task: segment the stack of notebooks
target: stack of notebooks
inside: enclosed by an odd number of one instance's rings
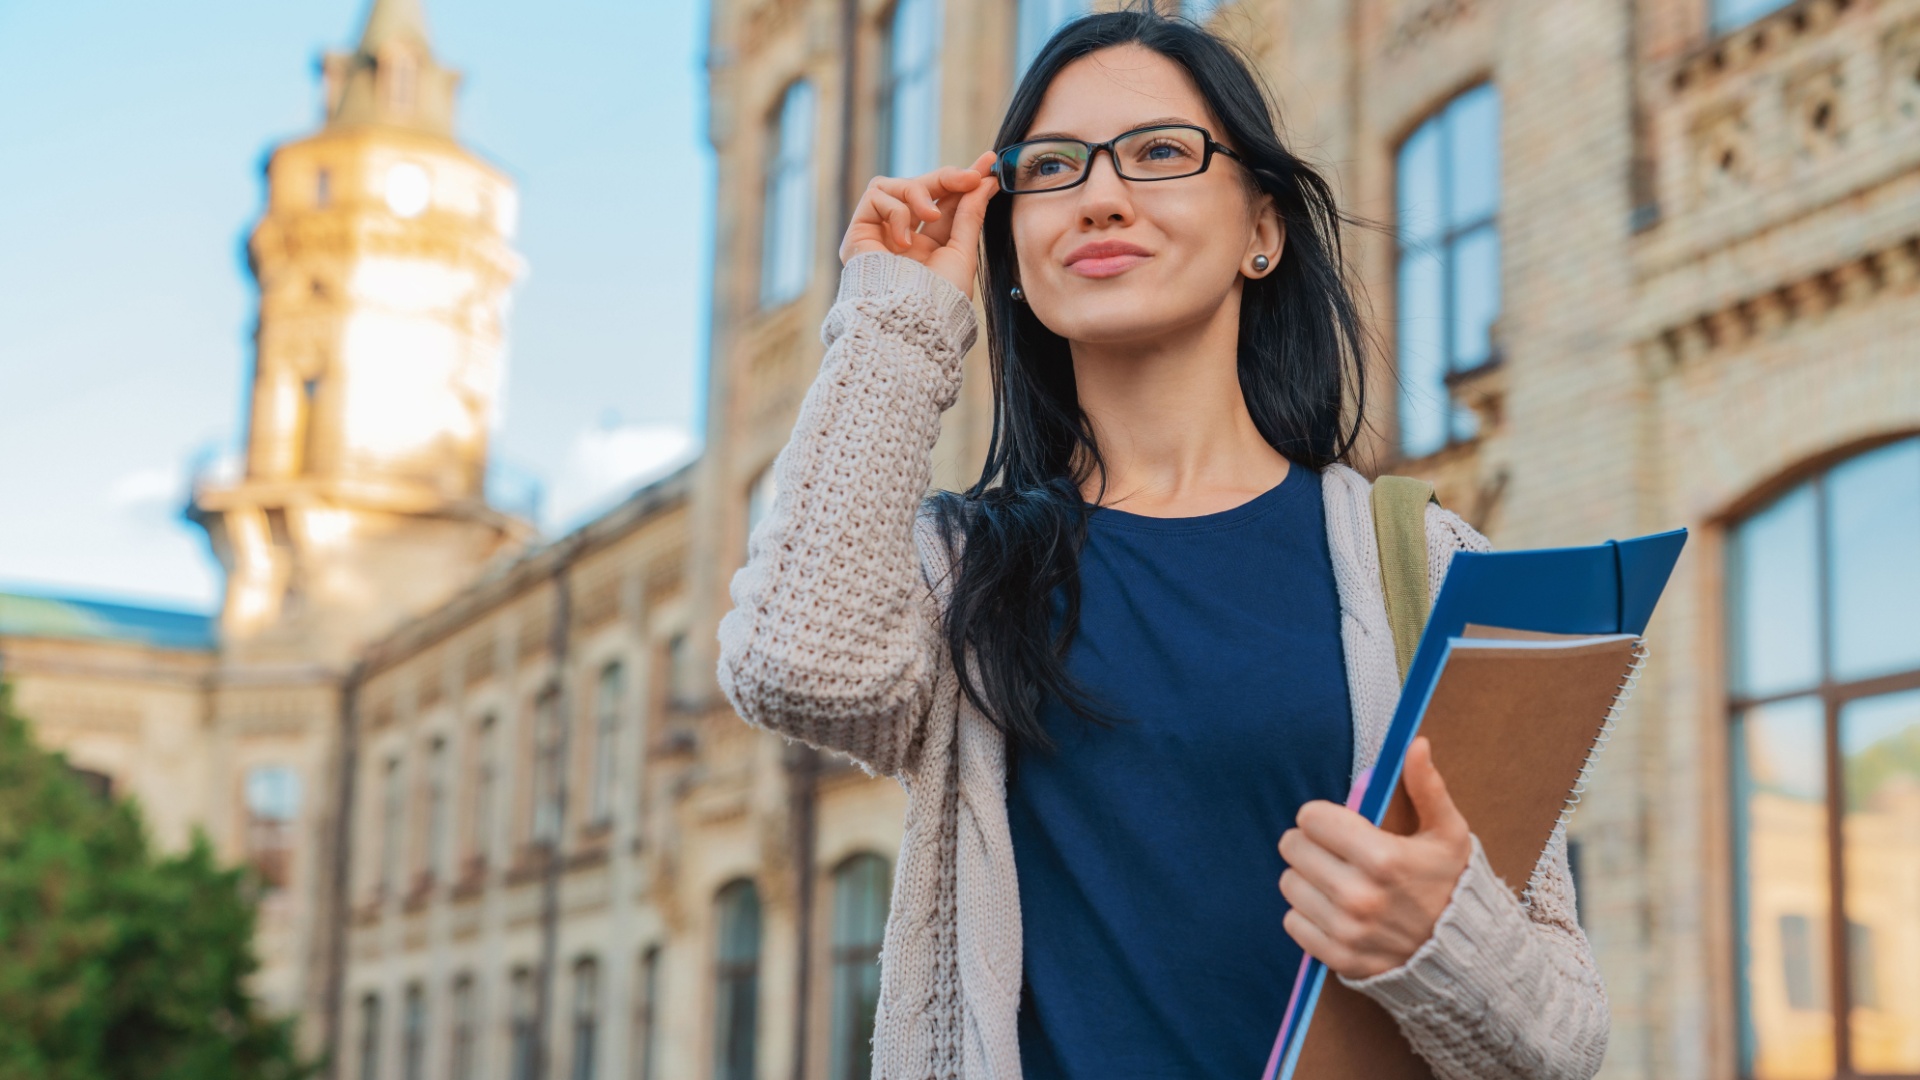
[[[1457,555],[1436,598],[1376,765],[1358,780],[1349,805],[1389,832],[1412,834],[1417,817],[1399,779],[1406,752],[1416,734],[1425,735],[1455,803],[1478,836],[1493,870],[1517,892],[1523,890],[1555,829],[1566,824],[1645,658],[1644,630],[1686,540],[1685,529],[1590,547]],[[1333,978],[1318,960],[1303,963],[1263,1080],[1428,1080],[1432,1075],[1382,1007]]]

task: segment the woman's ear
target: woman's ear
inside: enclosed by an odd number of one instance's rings
[[[1279,265],[1286,238],[1286,229],[1273,196],[1263,192],[1255,204],[1250,241],[1242,262],[1244,271],[1251,277],[1263,277]]]

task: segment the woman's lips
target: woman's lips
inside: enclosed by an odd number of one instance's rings
[[[1138,254],[1117,254],[1101,257],[1080,259],[1070,264],[1069,269],[1084,276],[1092,278],[1105,278],[1115,276],[1147,260],[1149,256]]]

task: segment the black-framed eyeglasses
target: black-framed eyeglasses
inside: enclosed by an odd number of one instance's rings
[[[1075,139],[1051,138],[1020,142],[999,150],[993,170],[1004,192],[1019,194],[1064,190],[1086,182],[1096,155],[1106,149],[1118,175],[1124,179],[1140,182],[1167,180],[1192,176],[1206,171],[1215,152],[1239,161],[1238,153],[1212,139],[1206,129],[1190,125],[1158,125],[1131,130],[1104,142],[1093,143]]]

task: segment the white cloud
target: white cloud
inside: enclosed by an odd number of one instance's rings
[[[679,425],[610,423],[580,432],[573,441],[564,470],[552,487],[544,516],[546,525],[553,530],[567,529],[612,506],[637,488],[668,473],[690,460],[698,450],[691,432]]]

